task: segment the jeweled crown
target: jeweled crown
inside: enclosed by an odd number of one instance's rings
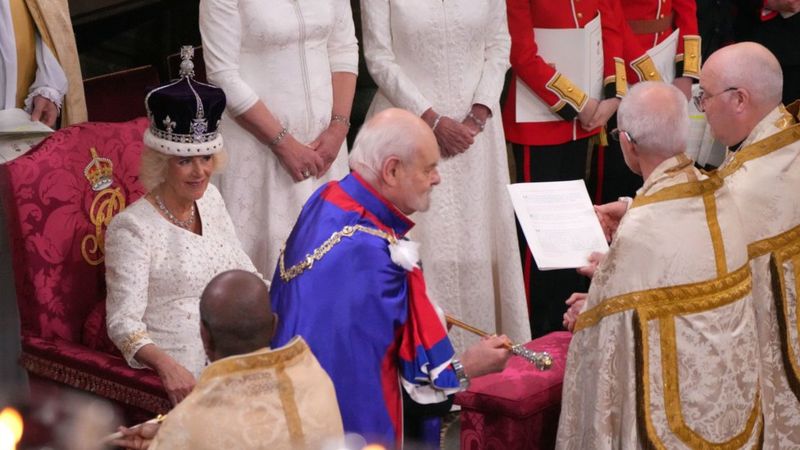
[[[192,156],[216,153],[221,150],[222,142],[218,132],[219,123],[226,104],[225,92],[216,86],[194,80],[194,65],[191,60],[195,50],[190,46],[183,46],[181,52],[180,79],[154,89],[146,95],[145,104],[150,124],[144,136],[145,144],[157,151],[176,156]]]

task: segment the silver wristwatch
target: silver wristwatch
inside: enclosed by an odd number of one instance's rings
[[[452,359],[451,363],[457,377],[459,384],[461,390],[466,390],[469,385],[469,378],[465,372],[464,368],[460,360],[456,359]]]

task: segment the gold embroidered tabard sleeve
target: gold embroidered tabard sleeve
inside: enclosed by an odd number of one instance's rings
[[[605,78],[603,84],[603,90],[604,98],[608,99],[611,98],[623,98],[627,92],[627,80],[624,59],[617,57],[614,58],[615,64],[615,74]]]
[[[684,36],[684,53],[675,55],[676,72],[676,76],[690,77],[695,79],[699,79],[700,73],[702,55],[700,50],[701,40],[700,36],[694,35]]]
[[[632,62],[631,63],[631,67],[637,74],[641,82],[642,81],[662,81],[661,76],[651,57],[646,53]]]
[[[588,95],[563,74],[559,72],[556,72],[546,85],[547,89],[558,97],[559,101],[549,109],[566,120],[573,120],[583,108],[588,99]]]

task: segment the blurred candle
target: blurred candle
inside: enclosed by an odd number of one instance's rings
[[[21,439],[23,431],[23,422],[19,413],[13,408],[7,407],[0,412],[0,450],[16,450],[16,445]]]

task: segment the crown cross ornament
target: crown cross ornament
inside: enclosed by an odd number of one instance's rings
[[[93,191],[100,191],[108,187],[113,183],[113,179],[112,175],[113,171],[113,164],[111,160],[103,157],[99,157],[95,148],[91,148],[90,151],[92,159],[88,165],[84,168],[84,175],[89,182]]]
[[[180,70],[179,75],[182,77],[195,77],[194,69],[194,65],[192,59],[194,55],[194,48],[191,46],[182,46],[180,52],[180,56],[182,61],[180,65]]]

